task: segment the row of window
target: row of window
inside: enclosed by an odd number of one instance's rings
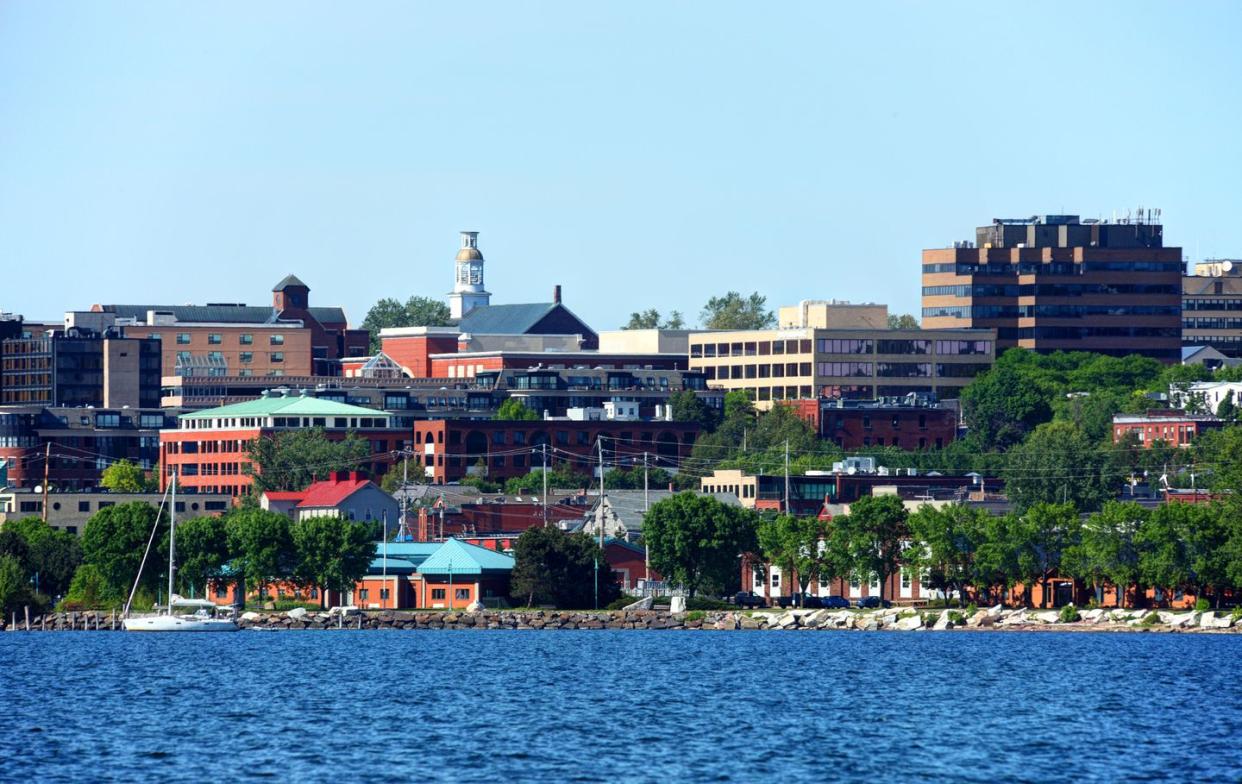
[[[1160,306],[1156,305],[974,305],[970,306],[936,306],[922,308],[923,318],[989,319],[1008,318],[1079,318],[1099,316],[1177,316],[1182,312],[1179,305]]]
[[[1183,311],[1242,311],[1242,297],[1226,299],[1218,299],[1184,298],[1182,306]]]
[[[894,377],[898,378],[921,377],[972,378],[990,367],[990,363],[975,363],[969,362],[953,363],[865,362],[821,362],[814,365],[818,376],[836,378],[853,378]],[[717,368],[710,367],[705,369],[710,380],[743,380],[811,376],[812,363],[789,363],[772,365],[762,364],[735,365]]]
[[[238,361],[243,364],[252,364],[254,357],[254,353],[249,351],[238,352]],[[193,358],[193,352],[187,351],[178,351],[175,359],[184,364],[188,364]],[[268,359],[270,363],[277,364],[284,362],[284,352],[268,352]],[[222,362],[225,360],[223,352],[217,351],[211,351],[206,353],[208,360],[215,362]]]
[[[1011,298],[1033,296],[1077,296],[1129,294],[1138,295],[1174,295],[1182,292],[1179,284],[1052,284],[1048,283],[1028,284],[976,284],[924,286],[922,290],[923,296],[986,297],[1002,297]]]
[[[923,274],[942,273],[952,273],[960,275],[1002,275],[1025,274],[1079,275],[1086,272],[1105,271],[1144,272],[1184,272],[1184,267],[1181,261],[1108,261],[1092,260],[1079,263],[1059,261],[1041,262],[1023,260],[1015,263],[992,261],[985,263],[958,262],[954,263],[928,263],[923,265]]]
[[[179,345],[188,345],[192,343],[193,334],[189,333],[176,333],[175,343]],[[206,342],[210,345],[223,345],[223,333],[208,333]],[[238,344],[248,346],[254,344],[254,336],[250,333],[240,333],[238,337]],[[277,346],[284,345],[285,340],[283,334],[269,334],[269,345]],[[148,336],[155,339],[161,339],[159,333]]]

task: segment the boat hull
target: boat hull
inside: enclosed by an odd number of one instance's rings
[[[225,619],[199,618],[191,617],[169,616],[164,616],[129,618],[123,620],[123,626],[126,631],[147,632],[222,632],[237,631],[238,627],[234,621]]]

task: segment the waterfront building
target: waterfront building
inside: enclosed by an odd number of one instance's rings
[[[411,440],[409,429],[394,426],[387,412],[320,399],[290,389],[284,393],[268,392],[256,400],[179,415],[177,428],[160,432],[161,487],[166,485],[174,469],[178,472],[178,486],[189,492],[198,491],[239,495],[252,485],[252,469],[247,447],[257,439],[274,437],[280,433],[313,428],[321,430],[329,440],[342,440],[352,433],[366,441],[370,447],[371,459],[357,468],[376,478],[381,477]]]
[[[769,408],[774,401],[817,398],[866,399],[903,396],[912,393],[953,399],[977,375],[991,367],[995,359],[996,333],[991,329],[826,329],[802,327],[788,329],[691,333],[688,340],[690,369],[705,373],[708,385],[725,390],[748,390],[759,408]]]
[[[502,606],[509,594],[510,577],[515,561],[511,555],[454,538],[440,542],[392,542],[376,544],[376,555],[366,576],[344,597],[345,603],[366,609],[447,609],[464,610],[477,600],[490,607]]]
[[[978,227],[974,241],[955,242],[953,247],[922,251],[922,323],[925,328],[995,328],[999,350],[1017,346],[1040,352],[1086,351],[1117,356],[1139,354],[1172,364],[1179,361],[1182,338],[1182,248],[1163,246],[1163,227],[1144,216],[1141,220],[1116,222],[1079,219],[1076,215],[1045,215],[1022,219],[995,219],[991,225]]]
[[[885,493],[898,494],[903,500],[924,502],[983,500],[987,494],[999,492],[1003,485],[1001,479],[981,477],[977,474],[952,476],[910,471],[896,472],[866,464],[866,459],[860,464],[842,465],[839,470],[810,472],[788,476],[788,511],[801,516],[820,514],[827,505],[848,504],[864,496]],[[707,493],[730,493],[736,496],[743,507],[763,511],[786,511],[786,477],[782,474],[752,474],[736,469],[718,469],[700,478],[700,491]]]

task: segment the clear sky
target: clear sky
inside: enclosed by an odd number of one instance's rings
[[[269,302],[271,285],[291,271],[311,285],[313,305],[344,305],[355,324],[380,296],[442,295],[451,288],[458,229],[478,229],[494,303],[547,301],[559,282],[569,307],[598,329],[614,328],[639,308],[680,309],[694,321],[706,297],[731,289],[764,293],[772,306],[813,297],[885,302],[895,311],[918,311],[920,250],[967,238],[990,219],[1062,211],[1097,218],[1140,206],[1163,208],[1166,244],[1184,246],[1187,257],[1242,256],[1242,46],[1242,4],[1234,2],[910,3],[751,3],[75,2],[5,0],[0,15],[0,309],[46,319],[96,303]]]

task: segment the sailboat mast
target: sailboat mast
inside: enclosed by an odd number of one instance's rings
[[[172,616],[172,600],[174,584],[175,562],[175,537],[176,515],[176,497],[177,475],[175,468],[172,472],[170,518],[170,541],[168,587],[168,614]]]

